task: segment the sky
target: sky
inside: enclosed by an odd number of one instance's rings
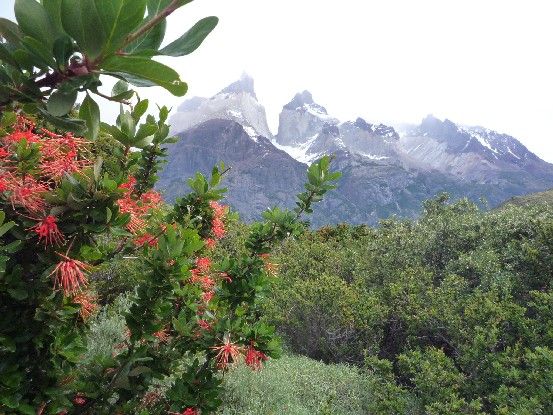
[[[429,113],[465,125],[479,125],[512,135],[545,160],[553,163],[553,26],[550,22],[553,5],[549,0],[264,0],[196,0],[170,16],[166,41],[174,40],[203,16],[217,15],[221,23],[197,51],[187,57],[159,59],[175,68],[189,85],[188,96],[212,96],[246,72],[255,79],[257,98],[266,108],[271,128],[276,132],[280,110],[296,93],[307,89],[312,93],[316,102],[326,107],[331,115],[345,121],[361,116],[370,122],[397,123],[417,123]],[[185,98],[175,98],[161,88],[146,88],[139,93],[157,103],[175,107]],[[13,17],[13,0],[0,0],[0,16]],[[108,118],[114,115],[117,108],[108,104],[101,107]]]

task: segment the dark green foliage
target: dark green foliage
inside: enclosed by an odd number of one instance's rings
[[[189,54],[197,49],[218,23],[218,19],[212,16],[202,19],[179,38],[160,50],[165,34],[167,16],[189,2],[180,0],[15,0],[15,13],[17,24],[4,19],[0,21],[0,104],[4,105],[16,101],[27,105],[26,111],[41,113],[57,126],[87,135],[88,139],[96,139],[100,124],[100,108],[88,92],[113,101],[125,103],[133,94],[121,90],[109,96],[97,90],[102,86],[101,76],[111,76],[128,82],[136,86],[160,86],[177,96],[183,96],[187,91],[188,87],[175,70],[151,58],[160,55],[177,57]],[[76,101],[78,92],[87,92],[77,121],[68,116]]]
[[[266,308],[268,320],[276,324],[291,350],[328,362],[365,362],[368,371],[379,375],[388,392],[379,397],[380,413],[400,413],[402,391],[410,391],[417,398],[420,414],[523,414],[552,413],[551,358],[553,351],[553,209],[547,206],[519,208],[513,207],[482,213],[474,204],[463,200],[449,205],[447,196],[442,195],[425,203],[423,216],[417,221],[386,220],[377,228],[339,226],[304,235],[300,240],[288,242],[274,260],[281,264],[280,278],[270,303]]]

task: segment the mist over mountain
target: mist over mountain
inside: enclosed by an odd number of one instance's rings
[[[404,126],[399,132],[392,126],[369,122],[363,118],[341,121],[329,114],[325,107],[315,102],[310,91],[299,92],[281,110],[277,135],[273,135],[268,126],[265,109],[257,99],[252,78],[244,74],[241,79],[233,83],[211,98],[195,97],[184,102],[171,119],[172,129],[182,139],[169,147],[168,163],[161,174],[158,186],[170,202],[187,192],[186,179],[196,171],[208,173],[214,164],[222,160],[232,168],[225,180],[230,192],[226,202],[238,210],[245,221],[257,218],[263,210],[273,205],[291,207],[294,203],[293,195],[302,189],[307,165],[325,154],[333,154],[335,158],[333,166],[344,174],[336,190],[329,193],[312,218],[315,226],[343,221],[375,224],[380,219],[395,215],[414,218],[420,211],[422,202],[445,190],[455,198],[466,197],[476,201],[484,198],[492,208],[515,196],[553,188],[553,165],[543,161],[513,137],[482,127],[461,126],[447,119],[442,121],[430,115],[417,126]]]

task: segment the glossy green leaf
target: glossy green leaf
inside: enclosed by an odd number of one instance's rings
[[[52,93],[49,99],[47,104],[47,108],[48,112],[54,116],[60,117],[65,115],[69,113],[73,107],[75,103],[77,96],[77,90],[71,90],[67,91],[63,89],[59,89]]]
[[[177,72],[165,65],[147,58],[130,56],[114,56],[109,58],[102,64],[102,68],[108,71],[129,74],[134,76],[141,80],[145,80],[153,84],[163,87],[176,96],[182,96],[186,94],[188,88],[186,83],[181,80]]]
[[[18,69],[19,69],[19,65],[17,61],[10,51],[1,43],[0,44],[0,61],[4,62]]]
[[[71,56],[73,52],[73,47],[71,39],[66,35],[64,35],[55,40],[53,47],[53,51],[54,57],[57,63],[59,68],[64,68],[66,67]]]
[[[0,35],[9,43],[13,45],[17,45],[21,42],[22,35],[18,25],[10,20],[4,18],[0,18]]]
[[[149,100],[145,99],[137,103],[134,108],[132,112],[132,115],[135,121],[138,121],[145,114],[147,110],[149,105]]]
[[[99,29],[103,31],[104,43],[103,51],[106,53],[114,52],[122,47],[124,39],[138,27],[143,20],[146,9],[147,0],[95,0],[97,13],[101,22]]]
[[[105,43],[105,34],[99,14],[95,4],[94,0],[62,0],[61,9],[61,20],[65,32],[75,39],[81,51],[91,59],[93,59],[99,56]]]
[[[46,44],[50,50],[55,38],[55,29],[43,5],[34,0],[15,0],[14,11],[20,30],[27,35]]]
[[[136,53],[145,50],[157,50],[163,41],[165,35],[167,23],[165,18],[160,23],[156,25],[142,36],[125,48],[125,51],[129,53]],[[171,0],[148,0],[147,5],[148,13],[144,23],[148,22],[169,4]]]
[[[25,47],[30,53],[36,57],[35,61],[36,60],[40,60],[42,64],[46,67],[55,67],[56,63],[52,55],[52,48],[45,43],[38,40],[34,38],[29,36],[25,36],[22,41],[22,42]],[[38,61],[34,66],[41,66]]]
[[[187,55],[191,53],[197,49],[218,24],[219,19],[213,15],[200,20],[188,31],[178,39],[168,45],[159,51],[160,54],[175,57]]]
[[[58,38],[63,32],[63,27],[61,19],[61,6],[62,0],[42,0],[42,4],[44,8],[49,16],[52,24],[56,31]]]
[[[98,104],[87,94],[80,107],[79,112],[79,118],[85,121],[87,128],[87,132],[85,136],[90,140],[95,140],[98,135],[100,127],[100,110]]]
[[[46,120],[61,129],[64,129],[68,131],[71,131],[79,135],[84,135],[86,132],[86,123],[82,120],[58,117],[53,115],[47,111],[42,109],[43,108],[38,108],[38,110]]]

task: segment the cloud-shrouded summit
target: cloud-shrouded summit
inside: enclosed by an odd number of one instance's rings
[[[428,115],[416,124],[400,124],[396,127],[359,117],[344,120],[334,116],[306,90],[296,93],[281,109],[277,134],[273,135],[268,126],[265,108],[257,98],[254,81],[250,76],[245,75],[211,97],[193,97],[181,104],[171,119],[173,132],[182,138],[178,143],[169,147],[168,164],[160,176],[159,186],[169,200],[187,193],[185,179],[197,170],[207,172],[213,164],[223,159],[232,169],[227,178],[230,190],[228,202],[239,211],[246,220],[257,218],[264,209],[274,204],[287,206],[291,203],[290,192],[301,190],[306,166],[324,155],[331,154],[335,157],[335,166],[344,173],[337,190],[331,193],[314,217],[314,223],[319,225],[347,220],[353,223],[372,223],[392,215],[414,217],[420,212],[422,202],[442,192],[448,192],[454,197],[468,197],[475,201],[484,199],[492,206],[496,206],[515,196],[550,188],[553,181],[553,165],[542,160],[514,137],[481,126],[473,127]]]

